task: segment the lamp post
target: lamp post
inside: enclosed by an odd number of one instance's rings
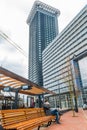
[[[75,88],[73,86],[74,90],[73,88],[74,95],[75,107],[75,112],[78,112],[78,108],[77,101]]]
[[[57,79],[57,85],[58,89],[57,87],[59,98],[59,106],[61,109],[61,100],[60,87],[59,82],[57,78],[54,79]]]
[[[59,106],[61,109],[61,98],[60,89],[59,80],[58,82],[58,88],[59,100]]]

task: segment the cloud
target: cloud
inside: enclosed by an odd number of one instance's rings
[[[24,56],[17,50],[5,40],[4,39],[1,45],[0,43],[0,66],[2,66],[6,68],[11,71],[13,71],[13,72],[18,74],[22,76],[27,78],[28,72],[28,68],[27,70],[28,66],[27,58]]]
[[[12,40],[13,41],[21,47],[27,53],[28,53],[29,35],[29,28],[26,22],[27,19],[33,4],[35,0],[0,0],[0,29],[9,36]],[[26,67],[27,69],[28,63],[28,58],[25,57],[16,49],[9,43],[2,38],[0,36],[0,64],[1,64],[5,67],[16,72],[17,73],[23,75],[27,75],[24,73],[28,73]],[[40,0],[43,2],[56,8],[60,10],[61,13],[58,19],[59,27],[59,31],[63,30],[66,26],[73,18],[84,6],[86,3],[87,5],[87,0],[52,0]]]
[[[0,36],[0,45],[4,42],[4,38]]]

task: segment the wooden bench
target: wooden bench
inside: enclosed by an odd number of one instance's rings
[[[0,110],[0,115],[1,123],[2,127],[6,130],[32,130],[34,128],[38,127],[38,130],[39,130],[41,125],[45,123],[49,122],[53,119],[55,119],[55,116],[46,116],[44,111],[43,108],[31,108],[27,109],[21,109],[5,110]]]

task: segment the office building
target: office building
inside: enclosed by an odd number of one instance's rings
[[[80,106],[85,102],[87,102],[87,59],[87,4],[76,16],[66,27],[55,39],[51,42],[43,52],[42,54],[43,68],[43,79],[44,87],[55,92],[55,93],[59,95],[52,97],[54,96],[49,95],[49,98],[50,100],[53,104],[53,106],[60,105],[63,107],[69,107],[72,103],[70,102],[73,102],[73,105],[74,107],[76,102],[75,101],[77,97],[78,105]]]
[[[41,86],[43,86],[43,82],[42,67],[42,51],[47,47],[49,43],[51,43],[54,38],[58,35],[58,24],[57,17],[59,16],[60,12],[59,10],[54,8],[39,1],[35,1],[35,2],[32,8],[27,20],[27,24],[29,25],[29,79],[34,82]]]

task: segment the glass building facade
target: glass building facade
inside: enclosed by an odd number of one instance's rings
[[[60,13],[59,10],[45,4],[41,2],[37,1],[36,1],[33,6],[29,15],[28,20],[27,18],[27,22],[29,25],[29,79],[35,83],[39,84],[37,85],[43,86],[43,82],[42,65],[42,51],[47,47],[49,43],[51,43],[54,38],[58,35],[58,24],[57,17]]]
[[[49,95],[50,101],[51,103],[52,101],[53,106],[59,105],[62,107],[70,107],[70,106],[73,102],[73,106],[75,106],[75,97],[77,98],[78,104],[80,107],[83,103],[85,98],[86,102],[87,100],[87,96],[84,97],[83,99],[84,88],[86,91],[86,95],[87,95],[87,73],[86,71],[87,66],[82,65],[81,63],[83,60],[83,58],[86,65],[87,65],[87,4],[77,15],[66,27],[54,40],[55,41],[51,42],[43,52],[42,56],[43,66],[43,79],[44,87],[55,92],[57,95],[53,97],[54,96]],[[84,72],[83,70],[82,68],[84,68]]]
[[[82,82],[83,91],[81,92],[83,92],[82,95],[84,102],[87,102],[87,56],[85,57],[80,60],[79,61],[79,65],[80,71]]]

